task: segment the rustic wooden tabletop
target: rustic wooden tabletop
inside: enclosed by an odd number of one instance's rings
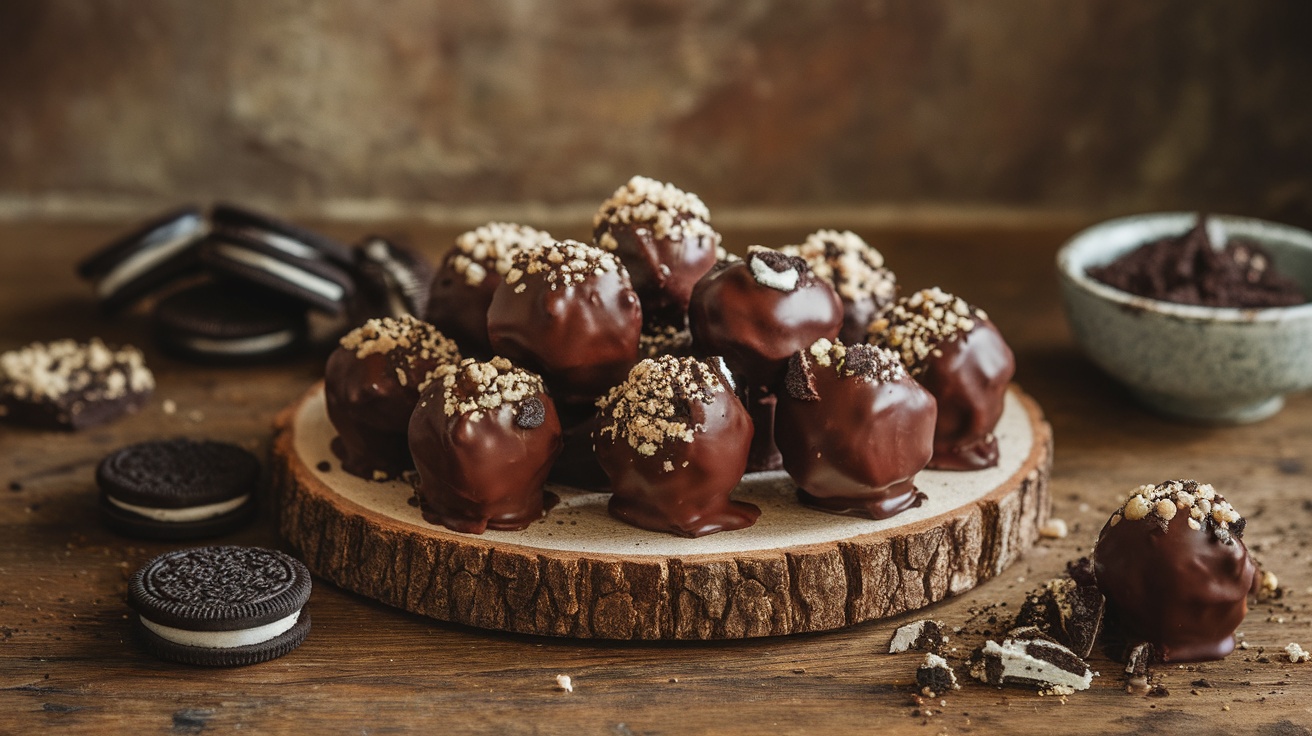
[[[458,627],[407,614],[317,581],[310,604],[314,627],[303,647],[280,659],[247,668],[210,670],[174,665],[145,656],[132,641],[125,580],[142,562],[174,546],[115,537],[98,520],[93,468],[106,452],[132,441],[181,435],[234,441],[266,454],[274,414],[321,374],[322,354],[275,366],[220,370],[173,361],[153,349],[144,316],[104,319],[71,271],[75,260],[121,229],[121,224],[0,224],[0,350],[58,337],[95,337],[145,346],[159,385],[146,409],[109,427],[69,435],[0,428],[0,733],[400,732],[576,734],[955,733],[1312,733],[1312,664],[1290,665],[1282,650],[1289,641],[1312,647],[1312,572],[1308,568],[1312,490],[1312,395],[1292,396],[1282,414],[1252,427],[1206,428],[1163,420],[1144,411],[1076,351],[1061,315],[1052,263],[1055,249],[1080,224],[864,231],[909,288],[938,284],[987,308],[1018,354],[1018,380],[1043,406],[1055,430],[1054,515],[1070,524],[1068,538],[1042,541],[1002,576],[922,613],[962,629],[953,638],[959,658],[1005,625],[1029,591],[1087,550],[1120,496],[1138,484],[1185,476],[1212,482],[1250,519],[1246,539],[1255,556],[1279,576],[1285,597],[1253,607],[1240,630],[1246,646],[1223,661],[1161,669],[1166,696],[1128,695],[1119,665],[1098,654],[1091,664],[1100,674],[1089,691],[1059,698],[972,682],[939,700],[914,695],[915,654],[886,655],[892,629],[919,617],[914,614],[831,633],[721,643],[658,645],[531,638]],[[767,231],[726,230],[730,247],[795,242],[808,229],[781,227]],[[434,255],[452,241],[454,230],[417,226],[390,228]],[[254,526],[221,540],[228,543],[281,546],[268,510]],[[362,235],[365,227],[329,228],[342,238]],[[561,673],[574,679],[572,694],[556,688]]]

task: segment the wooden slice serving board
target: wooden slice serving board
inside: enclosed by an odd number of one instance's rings
[[[562,501],[541,521],[523,531],[469,535],[428,524],[408,501],[413,492],[405,481],[370,482],[345,473],[328,446],[335,433],[326,416],[321,383],[279,415],[273,455],[280,529],[314,573],[347,589],[406,610],[450,622],[523,633],[585,638],[657,640],[729,639],[828,630],[911,611],[969,589],[1001,572],[1034,543],[1050,509],[1048,482],[1052,458],[1052,433],[1037,404],[1013,385],[997,430],[1002,455],[998,468],[971,472],[921,472],[916,483],[930,498],[924,505],[884,521],[854,519],[808,509],[795,502],[794,487],[783,473],[748,475],[734,496],[758,505],[763,513],[754,527],[690,540],[633,528],[606,515],[607,495],[549,485]]]

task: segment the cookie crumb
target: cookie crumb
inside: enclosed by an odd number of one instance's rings
[[[1292,642],[1285,647],[1285,651],[1291,663],[1306,663],[1312,656],[1308,651],[1304,650],[1300,644]]]
[[[176,402],[170,399],[165,399],[162,403],[162,410],[165,415],[175,415],[178,409]]]
[[[572,679],[570,676],[561,674],[555,677],[556,686],[560,690],[567,693],[572,693],[574,689]]]
[[[1068,536],[1069,531],[1067,523],[1063,519],[1057,518],[1051,518],[1040,527],[1040,536],[1049,539],[1063,539]]]

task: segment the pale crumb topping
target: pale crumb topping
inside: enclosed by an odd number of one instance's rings
[[[688,328],[681,328],[671,325],[660,325],[644,329],[640,336],[639,343],[639,355],[648,358],[652,358],[668,354],[678,354],[688,352],[692,345],[692,337]]]
[[[519,294],[525,291],[521,282],[525,276],[541,273],[551,290],[577,285],[591,278],[622,269],[619,259],[612,254],[599,248],[571,240],[565,240],[550,246],[537,246],[520,250],[513,254],[511,266],[504,275],[504,282],[515,287],[514,293]]]
[[[1123,520],[1136,521],[1146,519],[1157,522],[1163,528],[1180,513],[1187,514],[1189,528],[1200,531],[1207,527],[1221,542],[1229,542],[1232,537],[1242,537],[1246,522],[1222,495],[1216,493],[1212,485],[1199,483],[1193,480],[1173,480],[1154,485],[1143,485],[1132,491],[1120,507],[1114,512],[1109,521],[1109,526],[1115,526]]]
[[[879,383],[888,383],[905,378],[908,374],[897,353],[880,347],[864,344],[846,346],[840,341],[821,338],[804,351],[799,351],[790,358],[785,378],[785,389],[790,396],[800,401],[813,401],[821,399],[816,382],[816,369],[829,369],[841,378],[852,378]]]
[[[697,195],[681,190],[673,185],[642,176],[634,176],[603,203],[594,217],[594,231],[607,224],[612,227],[632,225],[636,228],[649,227],[654,238],[678,241],[696,237],[712,238],[718,244],[720,237],[709,224],[709,210]],[[618,244],[609,227],[598,234],[597,245],[609,251],[617,250]]]
[[[484,281],[490,270],[504,276],[510,268],[513,254],[522,249],[534,247],[549,247],[556,241],[549,233],[520,224],[499,222],[491,222],[462,234],[455,241],[456,252],[450,262],[455,271],[464,277],[469,286],[477,286]]]
[[[941,354],[937,347],[942,343],[954,341],[970,333],[981,322],[987,319],[987,314],[963,300],[936,287],[924,289],[897,301],[879,318],[872,322],[868,330],[870,343],[898,350],[911,375],[918,375],[925,370],[927,359]]]
[[[633,367],[625,381],[613,389],[597,403],[603,411],[609,411],[610,422],[599,430],[601,435],[609,435],[617,441],[624,440],[641,455],[648,457],[656,455],[660,448],[670,442],[690,443],[703,427],[690,422],[691,406],[695,403],[713,403],[718,395],[726,393],[726,386],[719,372],[709,364],[694,358],[662,356],[643,360]],[[673,470],[672,464],[666,467],[667,472]]]
[[[882,254],[851,231],[821,230],[809,235],[802,244],[784,246],[780,251],[803,258],[817,276],[829,282],[844,300],[852,301],[869,296],[877,302],[887,302],[896,295],[896,280],[892,271],[886,268]]]
[[[409,315],[371,319],[341,338],[340,344],[343,348],[353,351],[359,360],[374,354],[390,355],[399,351],[410,368],[418,361],[436,361],[442,363],[454,363],[460,360],[459,350],[455,342],[445,336],[435,326]]]
[[[545,392],[541,376],[513,365],[508,359],[494,356],[490,361],[480,362],[474,359],[465,359],[457,365],[442,365],[434,372],[432,381],[441,380],[443,408],[445,416],[465,415],[472,421],[479,421],[485,412],[490,412],[506,405],[517,407]]]
[[[717,245],[715,249],[717,262],[728,263],[734,263],[742,260],[742,258],[734,253],[730,252],[721,245]]]
[[[145,365],[143,354],[133,346],[111,348],[98,338],[93,338],[85,344],[69,339],[45,343],[33,343],[25,347],[0,354],[0,393],[20,400],[58,400],[76,392],[80,400],[93,401],[119,399],[131,393],[140,393],[152,390],[155,385],[153,374]]]

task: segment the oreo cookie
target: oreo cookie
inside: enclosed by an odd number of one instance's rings
[[[255,491],[260,471],[258,460],[249,452],[231,443],[179,439],[146,442],[122,448],[103,458],[96,471],[102,517],[110,528],[124,535],[159,540],[181,540],[202,538],[228,533],[249,522],[255,511]]]
[[[156,305],[153,316],[156,336],[161,347],[175,356],[207,363],[248,363],[273,359],[295,352],[305,344],[307,333],[306,307],[288,298],[255,286],[235,281],[215,281],[196,285],[171,294]]]
[[[327,236],[262,213],[220,202],[212,208],[210,219],[215,230],[230,230],[294,257],[312,260],[324,259],[341,267],[350,267],[355,259],[350,248]]]
[[[203,262],[218,272],[265,288],[330,314],[342,314],[354,293],[354,281],[347,271],[323,258],[309,258],[300,256],[256,238],[246,231],[230,229],[216,229],[206,240],[200,252]]]
[[[233,546],[217,546],[170,551],[153,559],[135,573],[129,584],[128,603],[137,613],[136,633],[145,650],[156,657],[186,664],[212,666],[242,666],[270,660],[290,652],[303,642],[310,629],[310,616],[303,609],[311,594],[311,578],[303,563],[275,550]]]
[[[197,267],[196,248],[208,231],[208,225],[199,208],[188,206],[167,213],[145,224],[101,249],[80,263],[76,269],[79,276],[93,282],[97,298],[104,309],[114,311],[124,308]]]
[[[355,246],[355,269],[357,276],[356,323],[373,318],[390,317],[396,319],[409,315],[422,318],[426,311],[434,271],[431,263],[418,252],[381,236],[368,236]]]
[[[36,343],[0,354],[0,419],[40,429],[73,431],[104,424],[142,407],[153,391],[156,382],[139,349],[130,346],[112,347],[95,338],[85,343],[70,340]]]

